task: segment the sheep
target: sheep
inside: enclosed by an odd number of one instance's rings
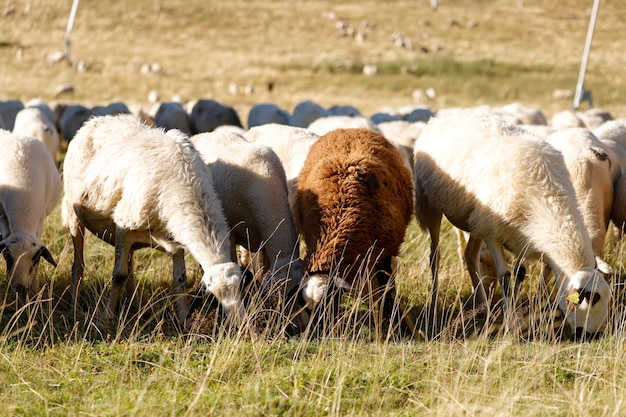
[[[60,138],[53,119],[50,119],[47,113],[39,107],[26,107],[17,113],[15,120],[13,131],[15,134],[34,137],[38,139],[45,144],[55,162],[60,144]]]
[[[519,120],[517,124],[536,125],[547,125],[547,118],[540,110],[526,107],[519,103],[510,103],[499,108],[493,111],[498,113],[502,112],[511,116]]]
[[[194,103],[189,114],[191,131],[194,134],[212,131],[219,126],[224,125],[230,125],[242,127],[239,117],[235,110],[231,107],[223,105],[213,100],[207,99],[201,99]]]
[[[308,308],[314,309],[334,287],[344,288],[361,287],[365,282],[363,278],[378,270],[371,282],[375,296],[380,297],[379,291],[389,289],[389,294],[383,298],[383,314],[387,315],[387,301],[396,297],[393,282],[392,259],[398,256],[413,210],[411,177],[397,149],[379,133],[365,128],[334,130],[321,137],[312,145],[298,179],[294,208],[294,219],[298,230],[304,238],[307,250],[304,259],[305,275],[301,295]]]
[[[70,142],[83,124],[92,116],[91,109],[79,104],[66,106],[59,120],[60,132],[62,137],[65,142]]]
[[[126,104],[122,102],[112,102],[105,106],[94,106],[91,110],[92,115],[97,116],[111,115],[124,114],[131,114],[130,110]]]
[[[620,235],[626,232],[626,173],[622,173],[615,185],[614,190],[614,199],[612,205],[610,216],[611,220],[618,230]]]
[[[73,295],[76,304],[84,269],[83,249],[85,227],[105,242],[115,246],[115,258],[112,287],[106,312],[111,319],[119,302],[122,286],[127,282],[132,283],[132,253],[138,248],[151,247],[167,252],[173,258],[173,275],[178,316],[184,323],[187,315],[186,285],[184,249],[189,250],[205,271],[200,284],[201,289],[213,293],[230,317],[241,318],[243,313],[238,288],[241,277],[241,268],[230,260],[230,247],[227,224],[213,186],[211,175],[187,136],[173,129],[166,134],[162,129],[150,128],[133,115],[117,115],[91,118],[78,132],[68,147],[64,165],[64,180],[65,194],[62,204],[63,225],[70,231],[74,248],[74,259],[72,267]]]
[[[600,141],[587,128],[568,128],[556,132],[549,136],[546,140],[550,145],[562,153],[576,192],[578,202],[586,226],[589,233],[593,250],[598,268],[604,273],[609,274],[615,273],[614,269],[603,260],[601,256],[609,223],[614,194],[614,185],[621,174],[614,153]]]
[[[183,106],[177,102],[165,102],[163,103],[158,103],[153,107],[152,116],[155,126],[163,128],[167,130],[172,129],[176,129],[186,134],[190,134],[191,132],[189,117]]]
[[[588,129],[593,129],[597,128],[606,122],[613,120],[613,116],[609,112],[605,110],[595,108],[591,108],[581,112],[576,112],[577,115]]]
[[[362,114],[356,107],[348,105],[335,105],[327,108],[331,115],[338,116],[344,116],[353,117],[362,116]]]
[[[592,131],[600,141],[611,149],[615,153],[620,169],[622,173],[626,171],[626,119],[616,119],[604,123],[596,128],[592,129]]]
[[[384,122],[377,125],[382,134],[396,146],[400,151],[412,175],[413,167],[413,151],[415,143],[422,131],[426,125],[426,123],[420,121],[411,123],[404,120],[396,120],[394,121]]]
[[[494,114],[469,111],[460,111],[432,119],[416,143],[414,154],[415,213],[419,226],[429,232],[431,240],[432,306],[437,305],[438,277],[438,249],[440,228],[443,214],[454,226],[470,233],[476,244],[469,245],[466,254],[468,269],[473,282],[478,269],[476,262],[482,240],[486,243],[496,263],[498,278],[504,297],[505,326],[517,327],[515,322],[510,323],[513,303],[510,274],[503,250],[507,248],[517,255],[531,260],[542,254],[555,275],[558,289],[558,304],[575,335],[600,332],[607,322],[610,288],[602,275],[594,269],[595,261],[590,239],[576,199],[576,194],[562,155],[547,143],[523,130],[508,126]]]
[[[290,125],[290,115],[287,111],[272,103],[261,103],[253,106],[249,112],[248,117],[248,129],[253,127],[271,123],[281,124],[286,125]]]
[[[212,132],[195,135],[190,139],[207,165],[213,178],[215,189],[230,228],[231,248],[231,258],[236,261],[235,244],[244,247],[249,251],[262,253],[263,268],[270,274],[273,281],[287,281],[286,291],[298,285],[302,276],[302,262],[299,258],[299,249],[298,237],[288,202],[286,178],[283,167],[278,157],[271,148],[246,141],[244,137],[235,133],[220,133]]]
[[[24,105],[26,108],[33,107],[40,109],[46,116],[48,120],[52,122],[57,130],[58,132],[58,119],[55,113],[47,102],[42,99],[38,98],[34,98],[27,101]]]
[[[290,125],[296,127],[307,128],[311,123],[319,118],[331,116],[331,112],[313,101],[308,100],[300,103],[294,108],[290,121]]]
[[[584,123],[577,113],[571,110],[563,110],[565,111],[558,112],[553,115],[549,124],[556,130],[572,127],[585,127]]]
[[[368,118],[361,116],[339,116],[331,115],[333,116],[322,117],[315,120],[307,128],[314,133],[321,136],[335,129],[344,128],[367,128],[375,131],[379,131],[378,127]]]
[[[45,145],[36,138],[14,134],[6,130],[0,130],[0,171],[0,250],[7,264],[7,274],[11,289],[21,296],[31,295],[39,291],[38,267],[40,260],[44,259],[56,267],[56,262],[47,248],[40,240],[45,219],[53,211],[61,196],[61,179],[55,164]]]
[[[275,124],[268,124],[255,127],[247,131],[244,135],[245,139],[249,141],[271,147],[278,156],[284,168],[287,181],[289,205],[293,208],[297,187],[297,179],[306,159],[311,146],[318,140],[319,136],[305,128]]]
[[[0,116],[3,120],[5,129],[11,131],[13,130],[15,118],[18,112],[25,107],[23,103],[19,100],[9,100],[4,102],[0,101]]]

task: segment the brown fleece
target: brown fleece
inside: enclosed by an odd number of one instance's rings
[[[294,207],[296,225],[304,237],[307,248],[305,259],[306,271],[312,273],[326,273],[338,271],[348,283],[353,283],[358,270],[367,256],[371,256],[367,262],[369,268],[383,260],[397,255],[413,211],[412,183],[409,170],[404,165],[398,150],[382,134],[363,128],[353,129],[337,129],[323,136],[312,146],[298,178],[298,186]]]

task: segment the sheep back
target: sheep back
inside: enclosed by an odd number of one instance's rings
[[[350,283],[354,282],[357,264],[369,254],[376,260],[398,255],[412,212],[411,178],[397,149],[379,133],[363,128],[353,129],[337,129],[319,138],[311,148],[299,177],[294,212],[296,225],[304,237],[307,248],[304,268],[311,273],[329,273],[341,263],[340,267],[344,274],[343,279]]]

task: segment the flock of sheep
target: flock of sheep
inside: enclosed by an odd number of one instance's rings
[[[233,109],[209,99],[184,105],[174,102],[159,104],[149,111],[133,111],[121,103],[91,108],[80,105],[57,105],[54,110],[40,99],[23,104],[15,100],[0,105],[0,209],[0,251],[6,260],[9,288],[23,298],[38,291],[37,265],[42,258],[56,266],[55,258],[40,240],[44,221],[60,201],[63,222],[73,241],[72,296],[77,307],[85,266],[83,254],[86,230],[115,247],[112,287],[105,313],[114,319],[124,287],[133,285],[133,251],[148,246],[170,254],[173,264],[173,286],[177,315],[183,324],[190,319],[184,254],[186,249],[202,267],[201,291],[217,299],[229,319],[241,324],[247,313],[241,292],[244,270],[252,270],[267,283],[282,285],[286,301],[284,308],[299,332],[314,319],[316,311],[337,308],[342,292],[367,286],[384,320],[399,320],[394,283],[400,247],[412,217],[431,235],[432,307],[437,306],[440,226],[443,216],[459,229],[459,246],[473,285],[476,304],[489,305],[492,289],[487,276],[496,276],[504,297],[505,324],[510,330],[519,326],[514,311],[515,290],[523,279],[525,262],[541,258],[547,266],[543,286],[553,273],[558,305],[575,336],[600,333],[607,323],[611,289],[604,275],[616,273],[601,257],[610,220],[621,230],[626,219],[626,122],[601,112],[555,114],[550,124],[541,112],[515,104],[498,108],[447,109],[436,112],[423,108],[380,112],[368,118],[351,105],[326,108],[309,101],[297,105],[292,114],[271,103],[259,104],[251,109],[246,130]],[[65,154],[62,180],[56,162],[63,143]]]

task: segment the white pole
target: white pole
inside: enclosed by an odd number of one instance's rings
[[[582,100],[587,99],[589,102],[590,107],[592,107],[591,97],[589,92],[584,92],[583,84],[591,46],[599,5],[599,0],[594,0],[592,11],[590,18],[585,46],[582,59],[573,105],[573,109],[578,109]]]
[[[65,37],[64,41],[65,43],[65,58],[68,63],[71,63],[70,58],[70,35],[73,28],[75,18],[79,1],[80,0],[73,0],[73,2],[70,14],[67,25]]]

